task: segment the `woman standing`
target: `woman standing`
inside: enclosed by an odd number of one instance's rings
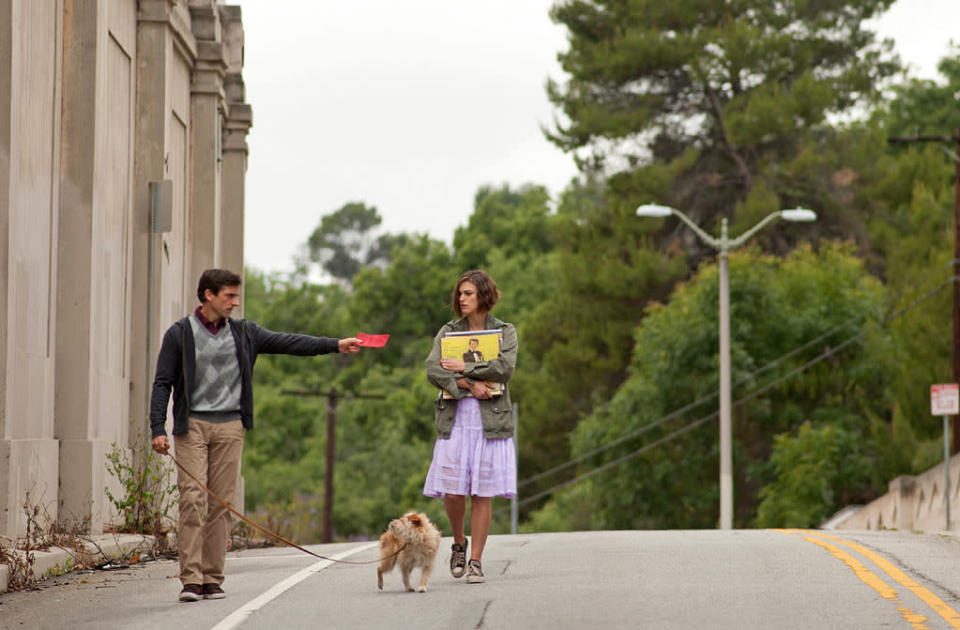
[[[481,560],[492,517],[491,500],[493,496],[512,497],[516,495],[516,468],[513,413],[507,384],[514,371],[518,347],[515,327],[492,316],[490,311],[499,299],[500,293],[493,279],[482,270],[470,270],[460,276],[451,295],[451,308],[458,318],[445,324],[436,335],[431,352],[426,361],[427,380],[454,398],[444,399],[441,392],[435,403],[435,421],[438,437],[423,491],[426,496],[444,499],[444,506],[454,537],[450,562],[451,573],[456,579],[467,573],[466,583],[484,583]],[[441,339],[449,332],[477,331],[497,329],[503,332],[499,355],[491,360],[467,363],[457,358],[441,358]],[[468,546],[465,529],[466,496],[470,496],[470,529],[472,540],[469,564],[466,557]],[[502,395],[492,396],[484,381],[503,383]]]

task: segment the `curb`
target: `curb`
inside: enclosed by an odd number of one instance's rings
[[[130,534],[117,534],[92,537],[82,542],[86,551],[69,550],[54,547],[47,551],[31,551],[34,559],[31,580],[38,580],[68,573],[76,562],[77,555],[85,555],[96,564],[115,559],[127,558],[154,549],[154,536]],[[0,594],[8,590],[10,575],[10,566],[0,563]],[[17,551],[17,555],[23,558],[25,553]]]

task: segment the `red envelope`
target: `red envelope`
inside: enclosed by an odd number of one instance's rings
[[[390,334],[367,334],[360,331],[357,335],[364,347],[384,347],[389,339]]]

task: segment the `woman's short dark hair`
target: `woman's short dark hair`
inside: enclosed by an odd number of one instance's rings
[[[201,303],[206,302],[205,293],[208,288],[212,294],[217,295],[223,287],[231,287],[235,286],[239,287],[242,283],[241,277],[237,274],[231,271],[223,269],[207,269],[202,274],[198,284],[197,295]]]
[[[453,311],[458,317],[462,316],[458,294],[460,286],[467,281],[473,283],[477,287],[478,310],[485,312],[489,312],[500,298],[501,294],[497,287],[495,282],[485,271],[479,270],[470,270],[461,275],[456,284],[451,295],[451,307]]]

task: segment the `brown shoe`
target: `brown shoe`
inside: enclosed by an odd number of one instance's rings
[[[185,584],[179,595],[179,602],[192,602],[200,600],[202,596],[202,587],[198,584]]]
[[[207,583],[202,586],[202,599],[222,599],[226,597],[226,595],[222,588],[217,584],[213,583]]]

